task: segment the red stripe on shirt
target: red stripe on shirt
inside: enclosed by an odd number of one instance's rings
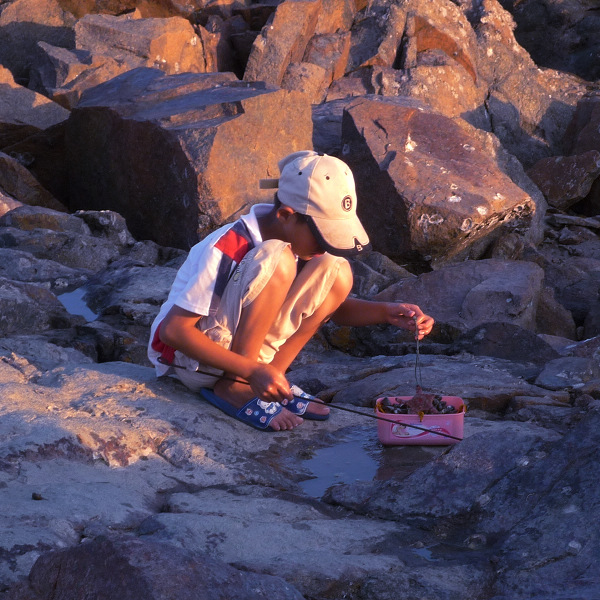
[[[215,245],[216,248],[220,250],[238,264],[251,247],[249,241],[237,233],[234,229],[230,229],[221,237]]]
[[[172,364],[174,359],[175,353],[175,348],[168,345],[161,341],[160,336],[160,329],[161,323],[157,328],[154,335],[151,346],[153,350],[161,353],[161,358],[163,358],[164,362],[168,364]]]

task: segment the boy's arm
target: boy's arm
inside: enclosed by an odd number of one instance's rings
[[[417,305],[405,303],[379,302],[348,297],[332,316],[332,320],[339,325],[360,326],[373,325],[383,323],[388,323],[410,331],[418,331],[418,339],[422,339],[426,335],[430,333],[434,323],[433,318],[423,313]]]
[[[261,364],[249,358],[226,349],[211,340],[195,326],[201,316],[186,310],[174,304],[160,325],[160,338],[162,342],[180,351],[189,357],[247,381],[255,394],[265,401],[280,401],[284,398],[291,398],[291,391],[286,378],[278,369],[267,364]]]

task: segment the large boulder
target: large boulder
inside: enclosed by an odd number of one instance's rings
[[[96,55],[107,55],[120,62],[125,62],[130,68],[145,66],[158,68],[170,74],[185,72],[204,72],[213,70],[211,62],[206,60],[201,41],[189,21],[180,17],[139,19],[106,15],[86,15],[75,25],[75,41],[77,49],[86,50]]]
[[[501,226],[509,226],[533,234],[544,210],[543,200],[537,207],[532,197],[499,168],[502,152],[494,138],[459,120],[452,120],[406,99],[380,101],[376,98],[360,98],[346,107],[342,124],[343,157],[353,169],[359,198],[359,213],[372,237],[374,248],[392,258],[434,264],[440,264],[469,253],[487,239],[489,245]]]
[[[204,235],[259,200],[272,201],[272,195],[258,194],[258,178],[278,176],[277,161],[288,153],[311,146],[312,124],[309,105],[297,93],[271,88],[264,85],[238,82],[233,74],[186,74],[167,76],[159,70],[139,68],[126,73],[85,93],[67,124],[66,140],[70,171],[70,208],[114,210],[126,218],[129,229],[137,239],[151,239],[162,245],[188,248]]]
[[[69,115],[69,111],[42,95],[26,88],[16,83],[10,71],[0,65],[0,149],[16,143],[37,132],[48,128],[66,120]]]

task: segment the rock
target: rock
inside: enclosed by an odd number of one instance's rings
[[[322,35],[335,34],[338,32],[348,32],[350,29],[358,8],[358,2],[351,0],[322,0],[322,3],[315,31],[315,35]]]
[[[591,150],[583,154],[566,157],[552,157],[539,160],[527,173],[540,189],[544,195],[549,205],[561,210],[565,210],[588,195],[593,183],[600,174],[600,150]]]
[[[425,273],[416,278],[404,278],[375,296],[376,300],[408,302],[424,306],[426,310],[436,321],[436,332],[432,332],[432,338],[471,329],[483,324],[495,321],[514,324],[534,332],[535,328],[535,309],[542,289],[543,271],[533,263],[518,261],[503,261],[488,259],[457,264],[429,273]]]
[[[0,247],[29,252],[33,257],[54,261],[72,269],[80,269],[88,272],[101,270],[128,250],[128,243],[117,245],[114,237],[98,234],[94,235],[91,230],[81,218],[68,214],[39,207],[24,206],[14,210],[0,218]]]
[[[189,21],[180,17],[140,19],[107,15],[86,15],[78,21],[75,27],[76,47],[81,50],[86,50],[95,55],[106,55],[120,63],[125,62],[130,69],[143,66],[158,68],[169,74],[189,72],[203,73],[212,70],[214,66],[205,54],[200,40]]]
[[[120,62],[111,57],[78,49],[70,50],[39,42],[38,46],[41,51],[37,52],[40,57],[32,67],[30,74],[30,87],[44,94],[62,106],[69,110],[76,106],[84,90],[95,86],[113,78],[129,69],[130,65],[124,62]]]
[[[539,334],[543,334],[562,337],[572,340],[576,340],[576,325],[573,316],[570,311],[557,301],[554,289],[550,287],[545,287],[538,300],[536,315],[536,330]]]
[[[81,286],[85,283],[92,272],[86,269],[70,268],[52,260],[34,257],[30,253],[12,248],[0,248],[0,276],[11,280],[38,284],[51,290],[56,294]]]
[[[260,34],[254,41],[244,74],[244,81],[252,82],[263,81],[270,85],[276,86],[280,85],[289,64],[301,62],[308,42],[315,32],[321,6],[321,0],[287,0],[278,5],[273,17],[262,29]]]
[[[280,578],[243,572],[210,557],[166,544],[145,540],[127,538],[120,540],[98,539],[77,547],[43,555],[35,564],[30,575],[30,589],[38,600],[48,600],[57,594],[66,600],[80,598],[82,594],[131,600],[142,597],[151,597],[157,600],[172,598],[174,594],[182,600],[201,597],[215,600],[227,594],[246,600],[252,600],[267,597],[279,600],[299,600],[303,597],[297,590]],[[89,573],[85,578],[81,578],[81,572]]]
[[[576,357],[560,357],[548,362],[545,367],[536,379],[536,384],[546,388],[556,390],[563,389],[576,388],[590,380],[600,376],[600,367],[596,361],[592,359]]]
[[[352,35],[351,42],[350,55],[347,70],[351,72],[365,66],[382,65],[391,67],[395,63],[400,42],[406,23],[406,11],[399,6],[382,2],[372,2],[368,10],[363,11],[356,16],[351,31]]]
[[[478,22],[475,26],[480,48],[479,74],[490,86],[490,95],[486,103],[486,108],[490,115],[492,129],[507,150],[516,156],[526,168],[545,157],[561,154],[562,139],[578,98],[584,91],[581,80],[563,73],[539,70],[530,57],[514,40],[514,20],[497,2],[485,2],[478,14]]]
[[[600,27],[600,21],[587,0],[564,3],[553,0],[527,0],[523,2],[512,0],[503,0],[502,5],[511,12],[517,24],[515,34],[517,42],[527,50],[537,65],[573,73],[592,82],[600,78],[598,63],[600,56],[600,45],[595,35]]]
[[[299,94],[236,81],[232,74],[186,74],[167,76],[155,69],[136,69],[86,92],[67,124],[66,144],[70,171],[71,209],[111,209],[124,216],[129,229],[137,239],[150,239],[162,245],[188,249],[202,237],[258,200],[272,202],[272,194],[258,194],[258,178],[278,176],[277,161],[290,152],[310,146],[312,127],[309,107]],[[230,173],[232,177],[223,178],[223,173]],[[157,150],[157,138],[162,150]]]
[[[374,248],[394,259],[418,261],[439,265],[468,252],[477,241],[490,237],[500,225],[527,228],[535,211],[533,200],[525,191],[514,184],[489,156],[496,152],[492,138],[479,135],[471,126],[407,104],[400,99],[394,102],[363,99],[356,100],[345,109],[342,135],[344,146],[343,156],[353,171],[357,183],[358,210],[367,230],[379,232],[373,240]],[[428,191],[424,195],[421,182],[428,179]],[[377,200],[377,210],[371,210],[372,198]]]
[[[15,0],[4,4],[0,8],[0,64],[10,69],[18,83],[27,85],[29,68],[31,59],[35,53],[37,43],[41,41],[60,47],[72,48],[74,44],[73,26],[75,22],[73,15],[63,9],[59,0]]]
[[[469,434],[448,452],[400,481],[390,481],[372,484],[360,494],[358,502],[353,499],[353,485],[332,487],[323,500],[354,509],[363,514],[376,515],[387,520],[397,520],[403,523],[414,524],[424,529],[442,527],[442,522],[451,519],[469,519],[469,513],[477,509],[477,504],[491,487],[513,470],[521,468],[525,458],[534,454],[541,443],[556,441],[560,436],[538,427],[514,423],[500,423],[473,419]],[[460,539],[463,545],[466,534]]]
[[[13,334],[33,334],[45,330],[69,327],[76,319],[70,317],[67,312],[54,294],[43,287],[27,283],[23,283],[0,278],[0,304],[1,308],[0,329],[2,336]]]
[[[66,207],[59,202],[45,189],[40,184],[30,172],[15,159],[1,152],[0,153],[0,190],[5,194],[24,204],[32,206],[40,206],[57,210],[67,211]]]
[[[2,216],[11,210],[18,207],[22,206],[23,204],[10,196],[7,195],[0,191],[0,216]]]
[[[349,56],[351,34],[348,32],[335,33],[318,35],[312,37],[307,46],[304,56],[304,61],[322,67],[326,72],[325,80],[328,86],[335,80],[340,78],[344,75]]]
[[[29,127],[27,136],[23,139],[20,135],[1,150],[14,158],[29,170],[42,186],[47,190],[60,202],[66,206],[68,202],[68,181],[64,142],[64,121],[42,131]]]
[[[517,362],[525,363],[532,362],[542,367],[549,361],[559,357],[558,352],[532,332],[513,324],[504,322],[491,322],[480,325],[460,336],[452,347],[457,352],[465,351],[478,356],[489,356],[511,360]]]
[[[600,550],[597,541],[589,528],[590,521],[599,510],[598,489],[585,483],[594,480],[598,470],[597,452],[599,415],[596,409],[591,411],[562,438],[548,446],[536,448],[509,476],[496,484],[486,495],[487,502],[482,504],[482,519],[478,527],[491,536],[502,535],[506,541],[497,556],[503,569],[494,585],[494,594],[521,600],[535,597],[542,598],[546,589],[549,598],[562,572],[583,572],[597,560]],[[598,588],[597,580],[593,577],[577,583],[569,593],[575,597],[595,596]]]
[[[302,93],[310,104],[318,104],[323,100],[329,83],[326,70],[321,66],[308,62],[291,63],[286,70],[281,82],[282,89],[293,90]]]
[[[593,305],[588,313],[584,322],[584,335],[585,339],[593,338],[600,335],[600,301]]]
[[[0,89],[2,93],[2,102],[0,106],[0,147],[4,148],[21,140],[34,133],[66,120],[70,113],[65,109],[42,95],[16,84],[11,73],[0,65]]]
[[[566,151],[570,155],[575,155],[584,154],[592,150],[600,150],[600,132],[597,130],[600,122],[600,95],[596,92],[592,92],[583,95],[577,104],[576,109],[565,133],[564,143]]]

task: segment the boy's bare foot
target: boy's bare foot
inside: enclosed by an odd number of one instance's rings
[[[254,396],[247,385],[233,383],[228,381],[220,380],[215,384],[214,389],[215,394],[232,405],[237,408],[241,408],[251,400]],[[274,431],[290,430],[303,423],[303,418],[293,414],[282,406],[282,410],[270,421],[269,425]]]

